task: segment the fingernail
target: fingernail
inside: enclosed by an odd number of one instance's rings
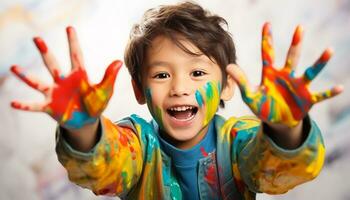
[[[301,40],[302,35],[303,31],[303,29],[301,25],[298,25],[296,29],[293,37],[292,44],[293,46],[298,45]]]
[[[19,109],[21,107],[19,103],[17,102],[11,102],[11,106],[14,108]]]
[[[74,30],[72,26],[68,26],[66,29],[67,35],[70,36],[73,30]]]
[[[335,88],[337,93],[339,93],[343,91],[344,90],[344,86],[342,85],[337,85],[339,86],[335,86],[337,87]]]
[[[333,50],[330,48],[326,49],[326,51],[322,54],[321,59],[321,61],[325,61],[325,62],[329,60],[333,53]]]
[[[39,37],[34,37],[33,41],[34,41],[35,44],[41,53],[43,54],[47,53],[48,49],[44,41]]]
[[[18,72],[18,66],[17,65],[12,65],[10,68],[10,72],[11,70],[14,74],[17,70]]]
[[[270,33],[271,31],[271,24],[269,22],[265,22],[263,28],[263,35],[272,34]]]

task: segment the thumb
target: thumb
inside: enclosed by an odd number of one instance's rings
[[[108,89],[113,89],[114,83],[116,79],[116,77],[122,65],[122,62],[119,60],[115,60],[109,65],[105,72],[104,76],[102,80],[97,86],[97,88]]]
[[[244,90],[248,88],[249,84],[246,76],[242,70],[235,64],[229,64],[226,69],[227,73],[231,75],[232,76],[234,80],[238,85],[241,90],[244,89]]]
[[[248,98],[252,92],[252,90],[248,80],[245,74],[241,69],[240,67],[239,67],[235,64],[229,64],[226,69],[227,73],[231,75],[236,83],[240,89],[242,95],[244,99]]]
[[[106,70],[104,77],[100,83],[92,87],[86,92],[83,94],[84,98],[83,99],[85,106],[85,107],[90,115],[95,117],[99,116],[106,107],[110,98],[112,97],[114,84],[117,75],[122,65],[122,61],[116,60],[110,64]]]

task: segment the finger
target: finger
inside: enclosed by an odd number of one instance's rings
[[[9,69],[14,73],[14,74],[29,86],[41,92],[46,95],[49,89],[49,86],[43,83],[37,79],[32,76],[26,75],[23,70],[23,69],[18,66],[14,65]]]
[[[243,98],[246,99],[250,98],[251,93],[252,95],[252,90],[250,85],[244,73],[237,65],[233,64],[229,64],[226,69],[228,74],[230,74],[238,85],[242,94]]]
[[[310,67],[305,71],[304,76],[303,76],[305,81],[308,82],[312,81],[324,67],[327,63],[331,57],[333,53],[333,50],[329,48],[327,49],[326,49],[317,61]]]
[[[12,107],[16,109],[27,111],[39,112],[43,112],[44,110],[45,105],[42,103],[24,103],[16,101],[12,101],[11,104]]]
[[[57,82],[57,81],[61,75],[61,72],[58,66],[58,64],[55,58],[51,52],[50,52],[45,43],[40,37],[35,37],[33,40],[41,55],[44,63],[48,70],[52,76],[55,82]]]
[[[84,65],[83,60],[82,52],[80,47],[75,29],[72,27],[70,26],[66,28],[66,29],[69,45],[70,52],[70,56],[72,68],[72,70],[74,70],[78,68],[83,68]]]
[[[303,29],[301,25],[298,25],[295,30],[290,48],[289,49],[287,55],[285,66],[284,68],[289,71],[290,71],[294,70],[297,65],[298,62],[300,57],[301,46],[301,42],[303,35]]]
[[[82,91],[84,92],[84,96],[83,100],[84,100],[85,107],[90,115],[93,116],[97,116],[104,110],[107,105],[109,100],[113,93],[114,83],[117,75],[121,67],[122,63],[122,62],[117,60],[111,63],[106,70],[104,77],[100,83],[93,87],[88,87],[88,89],[84,91],[83,88]]]
[[[263,67],[266,67],[273,66],[274,60],[274,51],[272,42],[273,42],[272,36],[271,27],[270,23],[266,22],[263,27],[262,34],[262,55]]]
[[[315,93],[312,95],[312,99],[313,103],[317,103],[322,101],[333,97],[339,94],[344,90],[342,85],[340,85],[333,87],[333,88],[323,92]]]
[[[114,83],[117,75],[122,65],[122,62],[120,60],[116,60],[111,63],[106,70],[104,77],[100,83],[98,84],[98,88],[109,88],[113,89]]]

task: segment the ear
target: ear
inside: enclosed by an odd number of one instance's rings
[[[140,105],[142,105],[146,103],[145,97],[143,93],[140,89],[138,85],[137,84],[133,78],[132,80],[131,80],[134,93],[135,96],[137,101]]]
[[[227,101],[231,99],[233,97],[236,84],[233,78],[230,74],[227,73],[227,81],[225,86],[222,90],[221,95],[221,100]]]

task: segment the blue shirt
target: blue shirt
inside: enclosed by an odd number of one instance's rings
[[[197,144],[193,147],[189,149],[183,150],[175,147],[160,137],[159,138],[161,148],[165,153],[171,157],[175,171],[177,175],[179,183],[184,199],[199,200],[198,183],[198,163],[199,159],[203,158],[208,156],[208,154],[214,152],[215,148],[216,140],[216,134],[213,122],[212,121],[209,125],[208,131],[203,139]]]

